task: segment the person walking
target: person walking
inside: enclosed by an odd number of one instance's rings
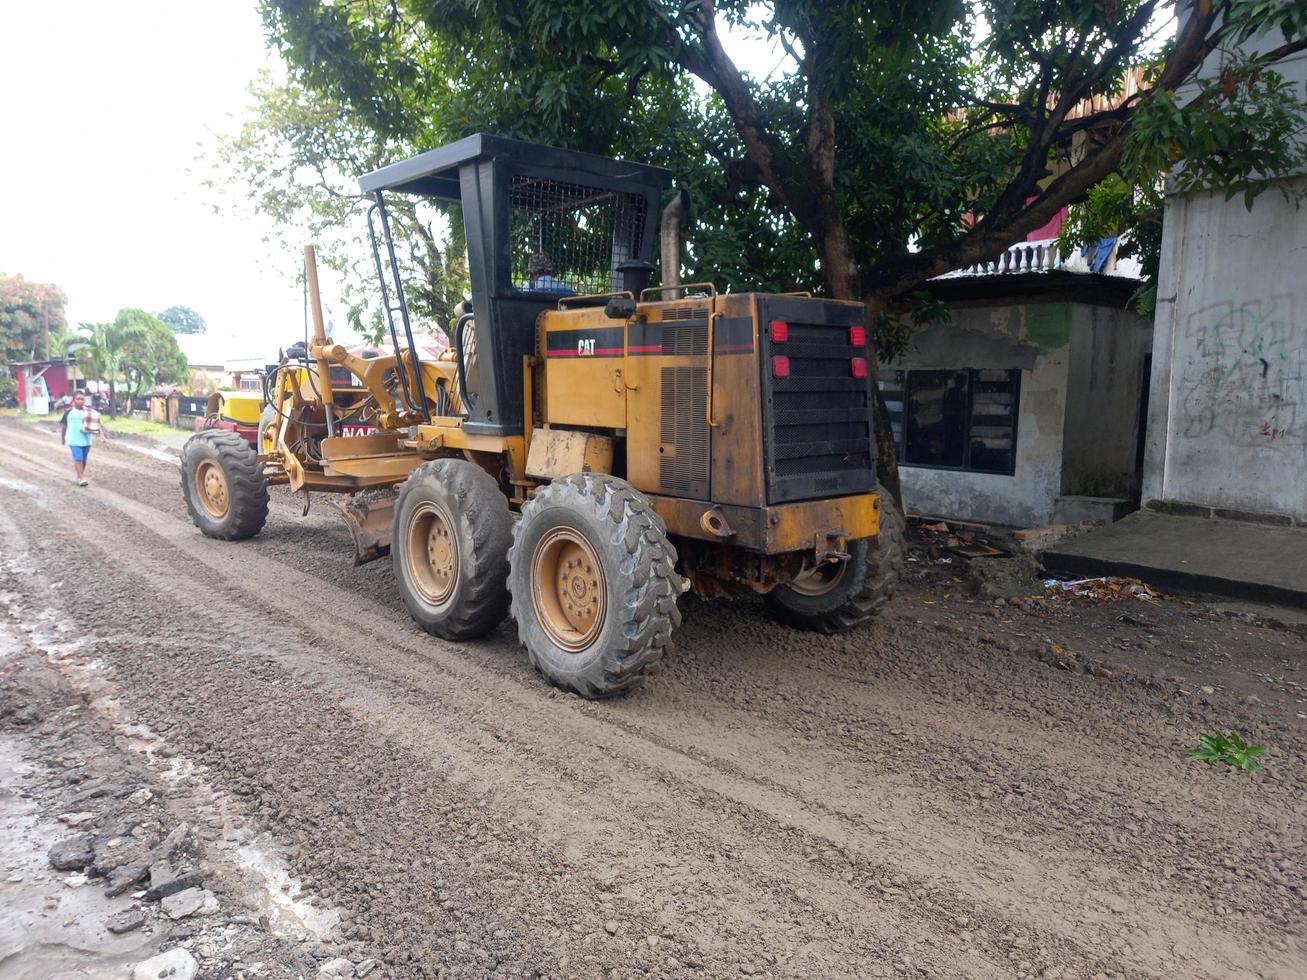
[[[76,483],[80,486],[89,486],[85,475],[86,465],[94,434],[98,431],[103,440],[104,432],[99,423],[98,414],[87,409],[85,394],[79,390],[73,397],[72,404],[64,413],[61,419],[62,440],[69,448],[72,457]]]

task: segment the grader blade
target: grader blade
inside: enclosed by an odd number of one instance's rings
[[[355,547],[354,565],[358,566],[389,555],[391,546],[392,526],[395,497],[393,493],[382,495],[353,497],[344,502],[336,501],[336,505],[344,518]]]

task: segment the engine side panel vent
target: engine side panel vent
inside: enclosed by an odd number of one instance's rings
[[[663,354],[678,356],[707,356],[707,336],[706,325],[679,324],[664,327],[662,331],[661,349]]]
[[[696,499],[707,499],[709,488],[709,431],[706,421],[706,369],[702,367],[663,367],[661,371],[661,413],[660,486],[664,493]]]
[[[664,308],[661,313],[661,322],[690,320],[704,318],[709,314],[706,306],[688,304]]]

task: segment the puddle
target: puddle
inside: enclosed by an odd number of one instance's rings
[[[154,446],[140,443],[125,438],[114,441],[115,446],[126,449],[157,460],[179,466],[179,457],[177,453]]]
[[[117,937],[104,927],[109,916],[130,908],[134,903],[129,895],[107,900],[96,883],[76,884],[86,877],[58,873],[48,866],[47,849],[70,832],[55,822],[40,819],[33,804],[20,795],[22,777],[32,770],[25,761],[24,740],[7,734],[0,737],[0,976],[7,980],[47,980],[72,976],[92,980],[118,980],[130,974],[131,964],[152,955],[158,944],[154,936],[140,930]]]
[[[243,864],[260,879],[267,898],[275,907],[281,920],[320,940],[326,940],[339,922],[339,913],[334,910],[323,910],[298,897],[301,889],[298,880],[291,878],[285,860],[274,849],[272,842],[266,836],[241,846],[236,852]]]
[[[208,768],[176,752],[148,726],[131,718],[99,661],[90,652],[113,637],[71,637],[69,628],[54,608],[28,613],[18,622],[30,641],[87,700],[92,711],[108,722],[124,748],[143,757],[158,779],[176,793],[186,794],[186,820],[222,827],[222,842],[215,845],[244,884],[252,904],[266,909],[274,934],[326,941],[339,923],[340,913],[332,907],[320,908],[301,895],[300,882],[293,878],[275,840],[266,834],[254,839],[236,805],[207,782]],[[0,659],[22,650],[24,642],[0,621]],[[22,612],[11,594],[0,593],[0,605],[16,617]],[[16,980],[8,974],[5,948],[0,943],[0,980]],[[40,851],[40,864],[44,866],[48,843]],[[186,648],[180,644],[177,651],[184,654]],[[56,976],[37,972],[31,976]]]

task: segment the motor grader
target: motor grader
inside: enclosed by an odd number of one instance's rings
[[[314,336],[271,374],[258,451],[232,432],[199,432],[183,451],[182,487],[191,515],[205,535],[232,540],[254,536],[266,520],[271,483],[305,495],[336,493],[362,563],[388,554],[405,606],[423,630],[453,641],[484,636],[511,616],[532,664],[551,681],[588,698],[612,695],[636,685],[670,652],[683,592],[706,598],[762,594],[772,615],[793,626],[832,633],[869,621],[894,589],[900,558],[900,516],[876,491],[871,366],[874,355],[863,305],[796,294],[721,293],[711,283],[679,283],[676,196],[663,218],[662,284],[649,287],[661,199],[672,183],[664,169],[478,134],[368,174],[360,179],[392,351],[370,358],[351,353],[325,335],[311,250],[307,254]],[[397,265],[386,200],[399,193],[450,203],[451,220],[463,220],[472,297],[459,308],[449,350],[433,358],[419,351]]]

